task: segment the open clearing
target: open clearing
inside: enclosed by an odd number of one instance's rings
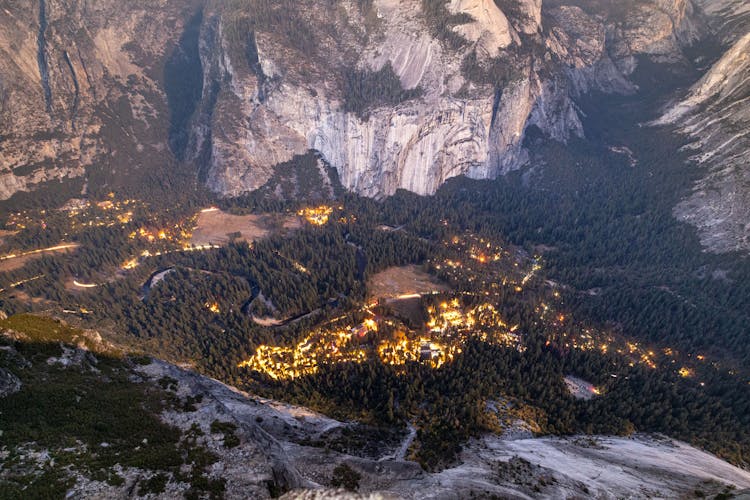
[[[268,214],[232,215],[217,209],[205,209],[200,212],[190,242],[196,246],[203,246],[211,244],[220,245],[228,243],[231,237],[239,235],[233,239],[250,242],[261,239],[276,231],[291,230],[301,227],[301,219],[295,215]]]
[[[368,285],[369,295],[374,298],[383,298],[387,299],[406,298],[423,294],[448,290],[448,287],[429,274],[423,271],[417,265],[410,265],[399,267],[391,267],[375,275],[369,280]]]
[[[0,272],[6,272],[21,268],[29,261],[43,256],[49,254],[72,251],[80,246],[77,244],[61,244],[59,245],[47,248],[28,251],[15,254],[7,255],[0,257]]]

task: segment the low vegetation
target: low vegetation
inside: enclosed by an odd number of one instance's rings
[[[308,58],[316,54],[317,38],[309,20],[305,15],[306,1],[282,0],[230,0],[226,6],[226,12],[223,18],[226,25],[226,35],[239,47],[244,47],[249,34],[259,31],[271,32],[284,38],[290,45]]]
[[[333,471],[333,475],[331,481],[331,486],[336,487],[342,487],[350,491],[357,491],[359,488],[359,482],[361,478],[361,475],[346,464],[339,464]]]
[[[94,355],[64,344],[81,336],[82,332],[47,318],[22,314],[3,321],[0,328],[10,328],[23,335],[24,341],[12,341],[5,337],[1,339],[0,367],[18,376],[22,383],[20,391],[0,399],[3,428],[2,450],[4,454],[0,471],[0,498],[64,498],[68,490],[82,477],[116,486],[124,484],[123,471],[133,468],[144,472],[147,478],[138,483],[139,494],[163,492],[168,481],[187,481],[197,493],[211,492],[211,481],[205,477],[205,467],[217,460],[176,428],[166,424],[158,417],[161,412],[176,402],[175,396],[158,386],[133,382],[130,360],[102,354]]]
[[[473,18],[467,14],[451,14],[448,10],[446,0],[421,0],[422,11],[424,15],[426,22],[433,36],[441,40],[453,49],[459,49],[464,47],[468,44],[467,40],[453,30],[455,26],[472,22]]]

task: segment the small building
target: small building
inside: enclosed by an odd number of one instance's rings
[[[356,326],[351,329],[352,336],[355,336],[361,338],[365,336],[369,331],[369,330],[366,325],[362,324],[361,324],[357,326]]]
[[[438,349],[433,348],[431,344],[426,342],[421,344],[420,349],[420,354],[419,359],[422,363],[422,361],[430,361],[435,358],[439,357],[440,354]]]

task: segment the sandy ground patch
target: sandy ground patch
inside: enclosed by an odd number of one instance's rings
[[[438,291],[443,291],[448,290],[448,287],[429,274],[423,271],[417,265],[409,265],[400,267],[391,267],[375,275],[369,280],[368,285],[369,296],[375,298],[405,298],[410,295],[423,294]]]

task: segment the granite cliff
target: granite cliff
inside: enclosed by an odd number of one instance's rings
[[[487,179],[522,165],[527,157],[522,145],[525,129],[533,124],[558,141],[583,134],[573,98],[594,88],[613,93],[633,90],[626,78],[635,65],[634,56],[643,53],[672,60],[681,58],[681,47],[692,42],[702,29],[689,0],[649,2],[624,15],[607,6],[542,5],[542,1],[494,2],[487,0],[455,0],[446,3],[410,1],[268,3],[269,15],[253,16],[262,1],[200,2],[177,0],[120,3],[65,0],[41,0],[31,3],[3,2],[0,26],[0,176],[0,198],[50,182],[78,178],[77,187],[109,185],[175,162],[193,165],[212,189],[229,196],[259,187],[269,178],[275,166],[308,149],[316,149],[338,170],[344,186],[367,196],[383,196],[402,188],[423,194],[432,193],[447,178],[461,174]],[[352,110],[352,94],[368,85],[361,80],[378,71],[391,71],[400,81],[401,98],[359,95],[367,109]]]
[[[170,161],[166,144],[166,108],[161,73],[166,50],[180,34],[195,7],[188,2],[128,2],[127,7],[115,1],[40,0],[33,2],[0,2],[0,156],[0,199],[6,199],[20,191],[29,191],[45,183],[65,181],[80,192],[88,178],[94,188],[133,175],[147,175],[150,168]]]
[[[476,178],[491,178],[524,165],[528,155],[523,146],[524,133],[532,124],[549,137],[562,141],[584,134],[574,99],[589,90],[624,93],[635,90],[628,77],[636,67],[636,56],[646,54],[660,61],[678,62],[684,59],[682,48],[696,41],[705,27],[690,1],[648,3],[631,12],[619,13],[606,6],[585,9],[572,5],[543,6],[540,2],[453,1],[430,11],[430,2],[378,0],[365,7],[342,2],[330,17],[319,2],[307,2],[306,9],[312,26],[330,25],[336,33],[315,35],[301,51],[281,32],[257,28],[252,34],[253,61],[233,59],[226,36],[218,37],[224,21],[237,13],[215,12],[203,34],[204,101],[213,105],[192,130],[196,147],[188,156],[201,161],[211,189],[231,196],[259,187],[269,178],[275,164],[313,148],[338,170],[343,186],[364,195],[376,197],[391,194],[400,188],[422,194],[432,194],[446,179],[461,174]],[[362,87],[351,71],[395,73],[407,99],[367,102],[366,114],[350,110],[348,86]],[[206,144],[207,131],[213,131],[210,145]]]

